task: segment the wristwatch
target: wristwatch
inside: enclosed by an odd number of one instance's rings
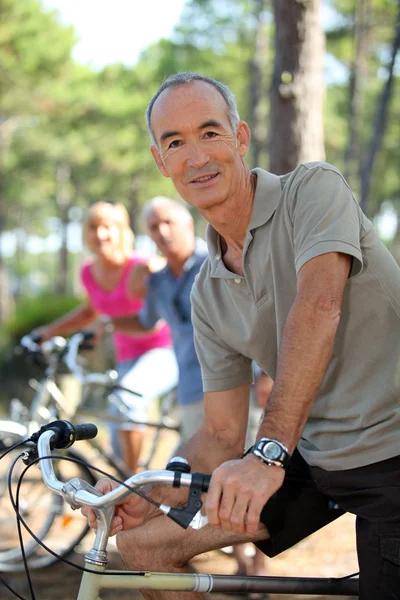
[[[269,466],[278,466],[283,468],[286,470],[290,461],[290,455],[288,449],[284,444],[277,440],[269,438],[262,438],[251,448],[250,452],[256,456]]]

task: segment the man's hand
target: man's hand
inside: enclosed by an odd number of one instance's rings
[[[132,493],[124,499],[121,503],[116,505],[115,510],[114,518],[111,525],[110,535],[113,536],[122,531],[132,529],[140,525],[148,516],[150,505],[147,501],[136,494]],[[95,486],[104,495],[120,485],[108,479],[100,479]],[[97,519],[93,510],[88,507],[83,507],[81,510],[82,514],[87,517],[89,526],[95,530],[97,529]]]
[[[229,461],[224,463],[213,472],[210,486],[205,505],[209,523],[226,531],[255,534],[259,524],[261,510],[266,503],[281,486],[285,476],[285,471],[280,467],[263,464],[258,458],[250,454],[242,459]]]

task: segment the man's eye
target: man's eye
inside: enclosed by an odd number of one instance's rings
[[[209,138],[213,138],[218,136],[217,132],[209,131],[204,134],[204,137]]]
[[[171,148],[175,148],[179,147],[180,143],[181,145],[181,140],[175,140],[171,142],[168,147]]]

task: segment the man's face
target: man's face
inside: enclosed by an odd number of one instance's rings
[[[177,191],[185,201],[201,210],[206,210],[219,204],[237,190],[240,180],[243,176],[243,158],[248,150],[250,135],[247,125],[243,122],[239,123],[237,132],[233,132],[227,114],[228,109],[225,100],[213,86],[205,82],[196,81],[191,83],[168,89],[161,94],[154,104],[151,117],[151,125],[158,147],[152,146],[151,151],[159,169],[164,176],[171,178]]]
[[[183,213],[173,207],[160,205],[152,209],[146,220],[147,229],[151,238],[156,244],[158,248],[164,256],[169,257],[178,256],[194,247],[194,231],[192,221]]]

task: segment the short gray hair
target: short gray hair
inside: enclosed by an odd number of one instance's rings
[[[147,220],[150,215],[154,209],[160,206],[165,206],[169,208],[174,211],[179,213],[187,219],[187,221],[193,222],[193,218],[190,212],[187,208],[183,203],[164,196],[157,196],[147,202],[144,206],[142,212],[142,219],[145,225],[147,225]]]
[[[157,145],[151,126],[151,115],[154,104],[163,91],[171,87],[176,87],[197,81],[201,81],[212,85],[220,94],[224,99],[227,105],[228,111],[228,118],[233,131],[236,132],[237,126],[240,120],[240,118],[237,107],[235,97],[229,88],[219,81],[201,74],[189,72],[182,72],[170,76],[165,80],[151,99],[146,111],[146,119],[149,135],[152,143]]]

